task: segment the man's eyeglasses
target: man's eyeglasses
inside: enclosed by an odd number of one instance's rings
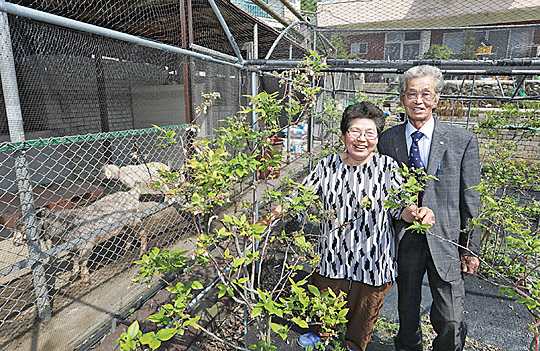
[[[347,132],[352,139],[357,139],[361,137],[362,135],[368,140],[372,140],[377,139],[378,135],[376,132],[370,130],[366,131],[358,130],[352,129],[354,130],[348,130]]]
[[[435,94],[431,92],[424,92],[420,93],[416,92],[408,92],[406,93],[405,94],[405,99],[410,100],[417,100],[418,96],[419,97],[424,101],[432,101],[436,94]]]

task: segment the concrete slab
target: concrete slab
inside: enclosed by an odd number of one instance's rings
[[[509,351],[520,351],[527,350],[532,339],[532,334],[523,329],[531,322],[529,314],[523,305],[515,303],[512,299],[497,295],[498,288],[491,283],[476,276],[469,276],[465,278],[466,295],[464,306],[465,320],[468,327],[468,337],[473,339],[483,344],[491,345]],[[395,284],[386,296],[381,316],[389,320],[398,322],[397,301],[397,287]],[[425,277],[422,289],[422,314],[429,316],[432,300],[427,277]]]

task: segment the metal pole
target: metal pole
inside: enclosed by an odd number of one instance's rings
[[[520,90],[523,83],[525,81],[526,75],[523,75],[520,79],[517,85],[514,90],[514,91],[512,95],[512,99],[516,96],[519,90]]]
[[[229,29],[227,24],[221,13],[214,0],[208,0],[208,1],[211,6],[227,37],[231,46],[237,57],[240,62],[244,61],[240,50],[232,34]]]
[[[256,23],[253,28],[253,38],[252,55],[254,58],[258,58],[258,26]],[[254,187],[253,197],[254,203],[254,217],[255,221],[259,219],[259,209],[257,197],[257,187]],[[252,72],[252,96],[256,96],[258,92],[257,86],[258,82],[256,72]],[[258,123],[259,123],[257,114],[254,110],[252,113],[252,124],[255,131],[259,129]],[[261,157],[265,157],[262,154]],[[255,181],[257,178],[256,174]],[[257,184],[257,182],[254,183]]]
[[[287,0],[279,0],[287,9],[301,21],[306,21],[303,17],[294,6],[290,4]]]
[[[251,52],[251,56],[254,57],[258,57],[258,51],[256,47],[258,40],[258,27],[256,23],[253,28],[254,32],[253,43]],[[254,98],[256,96],[258,92],[257,85],[257,76],[255,71],[251,71],[251,94]],[[257,114],[254,110],[252,113],[252,123],[254,130],[258,130],[258,118]]]
[[[313,126],[314,122],[313,117],[313,112],[311,111],[308,123],[308,142],[309,164],[309,170],[311,171],[313,168]],[[313,51],[316,51],[317,32],[315,30],[313,33]],[[315,78],[313,78],[312,81],[312,85],[315,85]]]
[[[257,193],[259,175],[257,171],[254,175],[253,198],[254,218],[254,222],[259,219],[259,209]],[[256,23],[253,28],[253,43],[250,56],[257,60],[258,56],[258,26]],[[249,312],[246,304],[244,307],[244,342],[245,350],[248,351],[248,318]],[[256,72],[252,72],[251,75],[252,81],[252,85],[251,89],[253,98],[257,95],[257,77]],[[252,125],[254,130],[258,131],[258,115],[254,110],[252,113]],[[246,238],[244,235],[243,243],[244,251],[244,255],[247,255],[246,242]],[[247,299],[248,292],[244,285],[244,292],[246,301]],[[253,244],[255,248],[259,245],[256,239]],[[264,150],[261,150],[261,157],[264,157]]]
[[[501,92],[501,96],[504,97],[505,97],[505,93],[501,83],[498,76],[495,76],[495,78],[497,82],[499,88]]]
[[[39,319],[43,322],[48,322],[51,318],[51,308],[48,296],[47,281],[44,267],[41,257],[42,253],[39,238],[38,225],[35,208],[32,185],[30,181],[30,176],[24,151],[18,150],[15,154],[15,168],[22,213],[22,217],[26,232],[29,260],[31,265],[34,288]],[[0,73],[11,142],[23,142],[25,137],[16,76],[15,66],[9,29],[8,17],[6,13],[0,13]],[[5,1],[0,1],[1,5]]]
[[[473,102],[472,98],[471,98],[469,103],[468,113],[466,125],[466,128],[468,131],[470,119],[471,114],[472,102]],[[473,78],[472,86],[470,96],[471,94],[471,97],[474,95],[474,91],[476,79],[476,75],[474,75]]]
[[[271,47],[267,53],[265,57],[265,60],[269,60],[273,52],[284,36],[290,31],[292,31],[295,26],[302,24],[312,27],[308,22],[302,21],[298,21],[296,22],[288,25],[278,36],[274,41],[274,42]],[[289,58],[292,59],[292,56]]]
[[[287,146],[286,150],[287,154],[287,164],[290,164],[291,141],[291,128],[292,116],[289,116],[287,127]],[[289,80],[288,85],[288,89],[289,95],[288,99],[289,105],[291,104],[292,100],[292,94],[291,90],[292,88],[292,84]],[[292,55],[293,49],[291,44],[289,47],[289,59],[292,59]]]
[[[290,26],[291,22],[281,16],[274,11],[268,4],[261,0],[252,0],[252,2],[258,6],[277,21],[283,25],[285,27]]]

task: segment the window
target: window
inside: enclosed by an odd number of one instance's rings
[[[421,33],[419,32],[406,32],[405,35],[405,41],[419,41],[421,38]]]
[[[391,32],[386,34],[385,59],[390,60],[409,60],[418,59],[420,55],[421,32],[415,31],[417,32],[404,32],[406,33]]]
[[[526,28],[520,29],[512,28],[510,34],[508,45],[508,54],[510,58],[523,57],[529,57],[531,52],[532,44],[533,30],[530,28]]]
[[[482,46],[492,46],[491,54],[493,58],[504,58],[529,57],[533,43],[533,28],[513,28],[509,30],[495,30],[468,32],[454,32],[444,33],[443,38],[443,45],[446,45],[454,53],[459,53],[465,43],[470,36],[474,37],[474,41],[468,42],[475,47]]]
[[[364,42],[360,42],[362,43],[352,43],[351,46],[351,54],[367,54],[368,52],[368,43]]]
[[[415,59],[419,57],[420,48],[420,44],[418,43],[414,44],[410,44],[406,43],[407,44],[403,44],[403,53],[402,58],[405,60],[411,60]]]

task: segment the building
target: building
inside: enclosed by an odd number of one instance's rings
[[[333,0],[320,3],[317,12],[317,23],[319,27],[341,29],[349,53],[360,59],[410,60],[423,58],[431,45],[447,46],[456,55],[466,48],[480,53],[480,57],[493,59],[535,57],[540,56],[538,48],[540,44],[540,1],[518,0],[513,1],[491,0],[468,1],[464,0],[404,0],[400,1],[384,0]]]

